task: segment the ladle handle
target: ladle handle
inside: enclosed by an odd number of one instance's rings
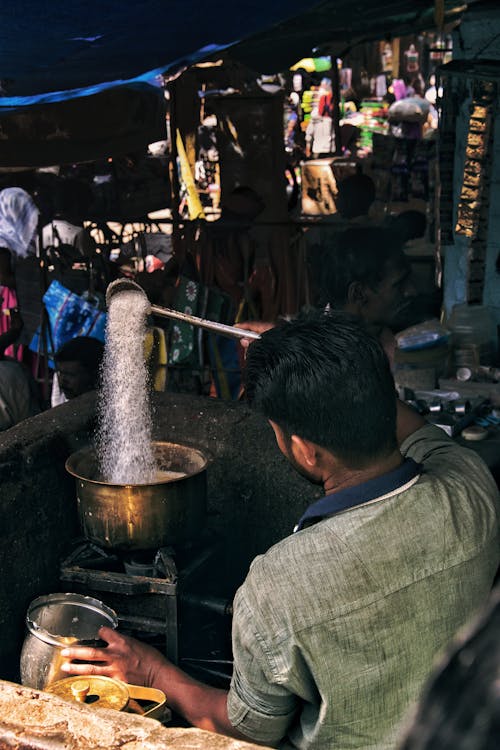
[[[260,334],[240,328],[201,318],[171,309],[156,305],[151,305],[151,311],[153,314],[172,319],[178,320],[219,334],[230,338],[241,339],[245,338],[254,340],[260,338]]]

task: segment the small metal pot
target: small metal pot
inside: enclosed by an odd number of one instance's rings
[[[81,526],[85,536],[103,547],[122,550],[145,550],[180,544],[196,539],[204,528],[206,515],[206,477],[207,457],[197,449],[184,445],[160,441],[152,443],[160,471],[184,473],[181,478],[163,479],[147,484],[111,484],[99,479],[95,451],[90,448],[85,448],[71,455],[66,462],[66,470],[76,478],[78,508]]]
[[[20,662],[21,681],[23,685],[42,690],[50,684],[66,676],[61,670],[62,659],[61,652],[65,647],[72,645],[99,645],[98,630],[103,626],[116,628],[118,624],[116,613],[97,599],[73,593],[56,593],[36,598],[30,605],[26,617],[27,635],[23,644]]]

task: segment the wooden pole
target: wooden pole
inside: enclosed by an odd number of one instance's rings
[[[335,155],[342,155],[340,123],[340,103],[341,99],[340,88],[340,80],[337,59],[335,55],[332,64],[332,99],[334,103],[333,112],[333,125],[335,137]]]

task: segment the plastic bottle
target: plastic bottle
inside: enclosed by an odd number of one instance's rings
[[[450,330],[454,361],[455,367],[465,366],[490,365],[494,364],[496,356],[496,328],[494,319],[491,309],[486,306],[463,303],[453,307],[447,326]]]

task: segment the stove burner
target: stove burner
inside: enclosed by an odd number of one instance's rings
[[[131,553],[122,553],[110,550],[106,550],[87,540],[77,540],[75,549],[63,563],[63,567],[93,569],[155,579],[163,579],[174,584],[178,578],[178,573],[176,560],[179,556],[179,551],[171,547],[160,548],[156,553],[148,551]]]
[[[145,556],[135,555],[123,560],[123,563],[125,571],[128,575],[137,575],[149,577],[166,577],[161,575],[161,572],[156,563],[156,556],[153,560],[150,555]]]

